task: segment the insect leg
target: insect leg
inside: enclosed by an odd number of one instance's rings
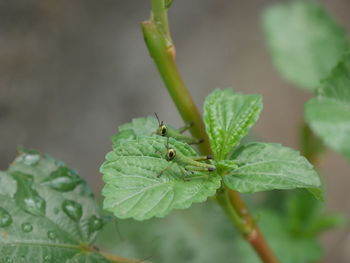
[[[195,161],[207,160],[211,160],[214,158],[210,155],[206,155],[208,156],[200,156],[190,157],[191,159]]]
[[[185,166],[185,169],[189,171],[193,171],[206,172],[211,172],[216,170],[215,166],[209,165],[207,166],[200,167],[198,166]]]
[[[158,173],[157,178],[159,178],[163,173],[164,172],[170,168],[174,163],[175,162],[171,162],[168,166],[161,170],[159,174]]]
[[[189,166],[185,166],[185,170],[191,172],[192,175],[184,177],[183,180],[188,181],[195,179],[208,179],[208,175],[196,175],[195,176],[194,171],[208,171],[206,170],[202,170],[198,169],[198,167]]]
[[[186,142],[189,144],[199,144],[203,142],[204,142],[204,141],[203,137],[202,139],[198,139],[193,137],[189,137],[190,139]]]
[[[190,181],[196,179],[208,179],[208,175],[191,175],[193,176],[189,176],[185,178],[184,177],[184,181]]]
[[[184,132],[190,128],[194,125],[194,122],[189,122],[191,123],[188,123],[184,126],[178,129],[179,134],[180,133],[183,133]]]

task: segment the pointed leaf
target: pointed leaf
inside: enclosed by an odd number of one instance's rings
[[[58,258],[60,262],[82,263],[87,261],[93,263],[106,263],[111,262],[97,253],[88,251],[88,246],[93,242],[96,235],[103,226],[103,222],[92,194],[83,180],[72,170],[68,168],[63,164],[47,156],[34,151],[22,150],[7,172],[0,172],[0,262],[36,262],[41,263],[56,262]]]
[[[319,81],[326,76],[338,61],[341,56],[350,46],[345,32],[333,19],[320,4],[315,1],[292,1],[289,3],[281,3],[273,5],[265,11],[262,21],[268,44],[274,63],[282,75],[288,80],[298,85],[307,89],[312,90],[319,86]]]
[[[237,163],[238,167],[230,172],[224,178],[224,183],[230,188],[242,192],[253,192],[276,189],[312,188],[320,188],[320,179],[310,163],[296,151],[278,144],[266,143],[250,143],[240,147],[235,152],[232,159]]]
[[[326,145],[342,154],[350,161],[350,54],[346,54],[343,58],[341,62],[334,68],[328,78],[327,78],[322,82],[322,86],[317,91],[317,97],[310,100],[305,106],[305,118],[315,133],[322,138]]]
[[[127,218],[131,217],[140,220],[147,219],[153,217],[162,217],[169,213],[172,209],[182,209],[187,208],[194,202],[203,202],[210,196],[215,194],[216,189],[220,187],[220,177],[213,173],[209,173],[209,179],[195,177],[206,176],[204,173],[192,174],[186,170],[183,165],[165,159],[167,142],[169,143],[169,147],[174,148],[178,155],[181,154],[185,156],[196,156],[196,152],[188,145],[170,138],[168,142],[166,138],[159,136],[153,137],[138,137],[137,139],[128,141],[124,140],[118,141],[113,151],[107,154],[106,159],[100,170],[104,174],[103,179],[106,184],[103,189],[102,193],[105,197],[104,204],[104,209],[112,212],[118,217],[123,218]],[[195,179],[185,179],[190,176]]]
[[[204,120],[212,149],[217,161],[227,159],[234,149],[239,143],[244,136],[246,136],[250,129],[257,120],[262,109],[262,101],[260,95],[245,95],[238,93],[234,93],[232,89],[224,89],[226,90],[215,89],[206,99],[204,105]]]
[[[125,140],[130,140],[134,139],[138,136],[150,136],[154,133],[155,133],[158,127],[158,122],[156,118],[152,117],[148,116],[150,117],[140,118],[133,118],[132,122],[121,125],[118,129],[119,131],[118,133],[112,136],[112,142],[114,146],[116,144],[118,140],[127,139]]]

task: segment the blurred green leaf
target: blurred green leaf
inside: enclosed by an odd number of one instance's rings
[[[308,236],[316,236],[322,233],[336,228],[343,227],[345,226],[348,221],[346,217],[343,215],[339,213],[333,213],[331,214],[323,214],[312,224],[308,230],[307,235]]]
[[[274,4],[265,11],[263,15],[263,26],[267,40],[267,43],[275,65],[282,75],[289,81],[307,89],[313,90],[319,86],[319,81],[326,76],[339,60],[341,56],[350,46],[345,32],[333,19],[320,4],[315,1],[290,1],[292,2]]]
[[[322,86],[317,91],[317,97],[311,99],[305,106],[305,119],[310,125],[312,129],[318,136],[322,138],[325,144],[336,151],[342,154],[350,161],[350,54],[346,54],[341,61],[332,71],[328,78],[327,78],[322,81]]]
[[[18,156],[6,172],[0,172],[0,262],[33,262],[44,263],[57,262],[58,257],[61,262],[82,263],[87,261],[93,263],[110,262],[98,253],[89,251],[89,246],[94,240],[96,235],[103,226],[104,222],[101,218],[95,199],[85,183],[76,172],[68,168],[64,164],[38,152],[22,149]]]
[[[288,227],[293,234],[297,236],[310,237],[316,237],[321,234],[321,233],[331,229],[343,226],[346,220],[342,215],[334,213],[329,214],[325,212],[325,204],[317,201],[304,191],[294,191],[288,198],[286,204],[287,210],[286,217],[288,221],[287,223]]]
[[[306,263],[315,262],[321,259],[323,254],[322,248],[317,240],[313,238],[300,237],[296,236],[289,232],[288,228],[286,225],[284,217],[268,210],[263,210],[260,212],[261,216],[261,220],[259,223],[260,228],[272,249],[276,254],[279,260],[284,263]],[[259,263],[261,262],[252,249],[245,241],[239,239],[240,253],[243,263]]]
[[[212,172],[208,178],[194,178],[206,176],[207,175],[202,173],[192,174],[181,165],[174,161],[167,161],[165,158],[168,142],[170,148],[174,148],[178,154],[186,156],[196,156],[197,154],[189,145],[182,143],[171,138],[167,139],[160,136],[152,137],[139,137],[135,140],[128,141],[124,140],[118,141],[113,151],[107,154],[106,160],[101,167],[101,172],[104,174],[103,179],[106,184],[102,192],[105,197],[104,204],[104,209],[114,213],[118,218],[134,218],[140,220],[148,219],[155,216],[162,217],[166,215],[173,209],[184,209],[189,207],[194,202],[203,202],[210,196],[215,194],[216,189],[220,187],[221,177]],[[185,180],[189,176],[193,177],[193,179]]]
[[[249,143],[238,148],[234,153],[232,158],[236,163],[238,167],[229,172],[224,178],[224,183],[230,188],[245,193],[276,189],[312,188],[320,188],[321,183],[318,175],[309,162],[296,151],[278,144],[266,143]]]
[[[173,212],[165,218],[154,218],[142,222],[129,219],[127,220],[117,220],[115,224],[109,224],[102,232],[97,241],[99,247],[119,255],[157,263],[201,263],[224,262],[240,262],[237,252],[235,238],[240,238],[228,220],[222,209],[213,202],[208,201],[200,204],[192,204],[191,209],[183,210],[178,210]]]
[[[239,143],[244,136],[246,136],[250,129],[257,120],[262,109],[262,100],[260,95],[245,95],[238,93],[234,93],[232,89],[227,89],[223,90],[217,89],[207,96],[204,105],[204,120],[212,149],[217,161],[227,159],[234,149]]]

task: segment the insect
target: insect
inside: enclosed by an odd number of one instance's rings
[[[161,136],[166,137],[171,137],[177,140],[190,144],[199,144],[203,142],[204,141],[203,139],[199,139],[189,136],[183,135],[182,133],[184,132],[194,125],[194,123],[192,122],[187,124],[183,127],[179,129],[176,129],[172,127],[165,125],[162,120],[161,122],[157,114],[155,112],[155,115],[158,121],[159,126],[155,133]]]
[[[190,157],[178,152],[173,148],[169,147],[169,137],[167,140],[165,159],[169,162],[173,162],[171,164],[160,172],[157,177],[160,177],[162,173],[166,170],[170,168],[173,163],[176,163],[184,168],[186,171],[193,172],[197,171],[198,172],[212,172],[216,170],[216,166],[212,164],[200,162],[201,161],[210,160],[214,159],[210,155],[206,156],[196,156]],[[197,179],[201,176],[196,176]]]

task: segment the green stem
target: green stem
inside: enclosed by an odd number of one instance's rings
[[[164,0],[151,0],[152,6],[152,13],[151,20],[142,23],[142,28],[145,41],[149,51],[172,98],[177,108],[185,123],[196,122],[190,129],[191,134],[195,137],[204,139],[204,143],[199,145],[199,149],[203,155],[207,155],[212,154],[208,137],[206,133],[204,124],[200,114],[192,98],[183,81],[176,65],[175,52],[175,47],[170,40],[170,36],[167,19],[167,11]],[[224,188],[219,189],[225,193],[223,195],[218,193],[217,200],[226,212],[234,225],[238,228],[245,239],[249,242],[264,263],[278,263],[278,261],[269,247],[262,234],[254,223],[243,201],[238,193],[234,191]]]
[[[303,122],[301,125],[299,136],[299,142],[302,155],[304,156],[315,166],[317,165],[319,161],[321,156],[325,153],[326,149],[325,145],[323,143],[320,138],[317,137],[313,132],[310,127],[307,123]]]
[[[153,21],[146,21],[142,23],[142,28],[146,44],[150,53],[171,96],[176,105],[179,112],[186,124],[187,123],[194,122],[195,124],[190,129],[191,134],[195,137],[204,139],[203,143],[199,145],[199,149],[206,155],[211,154],[210,149],[209,142],[202,119],[198,110],[194,103],[190,94],[185,85],[177,68],[175,57],[175,50],[173,45],[169,45],[156,23]]]
[[[169,29],[167,13],[167,9],[166,5],[165,0],[151,0],[152,6],[151,20],[155,22],[156,23],[158,27],[166,37],[167,41],[171,42],[170,30]]]
[[[233,223],[243,236],[247,236],[251,231],[251,230],[248,225],[244,222],[240,216],[233,207],[230,202],[228,190],[224,189],[221,193],[216,194],[216,199],[227,215],[230,219],[232,223]]]

